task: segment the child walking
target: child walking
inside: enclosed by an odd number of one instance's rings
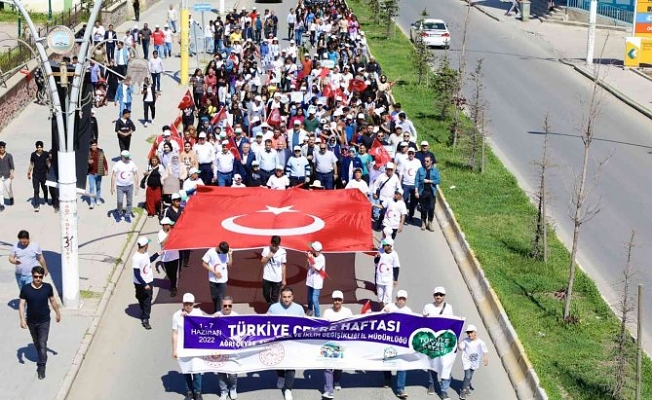
[[[475,325],[469,324],[466,330],[467,337],[460,342],[458,346],[462,354],[462,363],[464,371],[464,378],[461,391],[459,396],[460,400],[465,400],[467,395],[469,395],[472,387],[471,383],[474,373],[480,366],[480,359],[481,357],[484,367],[488,365],[487,347],[484,341],[478,338],[477,333],[477,329]]]

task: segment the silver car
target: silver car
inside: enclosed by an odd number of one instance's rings
[[[427,19],[415,22],[410,27],[410,38],[414,43],[419,38],[429,47],[439,47],[448,49],[450,45],[450,33],[445,22],[440,19]]]

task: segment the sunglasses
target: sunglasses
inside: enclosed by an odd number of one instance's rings
[[[434,296],[437,297],[443,297],[446,295],[442,293],[435,293]]]
[[[42,279],[43,277],[43,275],[32,275],[33,279]]]
[[[336,298],[332,300],[335,302],[343,302],[343,299],[340,299]]]
[[[234,307],[230,304],[225,304],[221,306],[224,308],[230,308]]]
[[[408,299],[404,297],[399,297],[396,299],[405,301]]]

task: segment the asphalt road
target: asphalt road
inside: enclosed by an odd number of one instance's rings
[[[571,192],[575,176],[580,174],[583,146],[578,134],[585,118],[592,82],[558,61],[558,53],[544,40],[493,20],[472,8],[468,30],[466,59],[469,71],[474,68],[478,59],[483,59],[485,94],[489,107],[488,116],[491,145],[529,193],[535,193],[538,181],[533,161],[538,160],[542,151],[544,114],[549,111],[551,118],[550,153],[554,167],[549,177],[551,214],[559,235],[569,248],[572,241],[572,222],[569,216]],[[613,154],[592,185],[589,203],[601,210],[595,217],[583,225],[580,236],[579,259],[581,265],[597,283],[604,297],[612,304],[617,304],[625,259],[624,243],[629,239],[631,230],[635,230],[637,246],[634,251],[634,261],[637,272],[635,280],[648,286],[644,298],[644,306],[652,305],[652,272],[643,262],[652,258],[652,210],[649,199],[652,194],[652,158],[649,120],[605,91],[600,97],[600,110],[595,127],[595,140],[591,148],[590,180],[594,175],[597,165]],[[409,24],[419,19],[420,10],[427,8],[432,18],[441,18],[448,22],[452,37],[450,60],[457,61],[461,47],[466,3],[456,0],[441,0],[436,7],[428,0],[412,0],[409,6],[402,4],[398,22],[405,32],[409,32]],[[644,344],[649,354],[652,350],[652,319],[644,319]]]
[[[135,398],[162,400],[180,398],[183,392],[183,380],[176,361],[171,358],[171,316],[179,307],[180,296],[171,299],[166,289],[167,283],[159,273],[155,281],[155,294],[151,322],[154,330],[146,331],[140,326],[130,267],[128,264],[118,283],[105,315],[69,395],[70,400],[86,399],[90,394],[95,400]],[[447,302],[453,306],[457,315],[466,317],[468,322],[478,326],[480,336],[485,339],[490,348],[489,367],[480,369],[473,380],[478,396],[511,400],[516,398],[506,373],[482,323],[469,293],[441,232],[421,232],[418,227],[410,226],[397,238],[396,248],[401,257],[402,270],[398,289],[406,289],[409,293],[408,306],[420,313],[424,305],[432,300],[432,288],[443,284],[448,290]],[[321,298],[322,307],[328,304],[332,290],[342,290],[345,295],[345,304],[357,314],[366,300],[373,297],[373,261],[368,255],[327,255],[327,268],[331,279],[326,282]],[[251,251],[237,254],[230,276],[228,294],[235,298],[235,311],[241,314],[266,311],[260,291],[260,265]],[[382,374],[378,372],[345,371],[342,381],[343,390],[335,397],[385,400],[396,398],[391,390],[381,388]],[[282,393],[275,388],[276,379],[274,372],[244,374],[239,377],[239,400],[282,399]],[[210,297],[206,277],[197,262],[203,253],[197,251],[191,258],[191,267],[183,270],[179,286],[179,294],[191,290],[210,312]],[[324,381],[322,371],[298,371],[293,398],[299,400],[319,398]],[[426,394],[427,377],[424,371],[408,372],[407,391],[411,399],[437,398]],[[289,260],[288,282],[295,288],[297,301],[305,303],[304,271],[296,265],[299,261]],[[281,4],[258,5],[258,9],[269,8],[276,11],[282,21],[294,3],[287,1]],[[462,369],[459,357],[454,368],[451,394],[461,386]],[[204,379],[204,392],[211,395],[217,392],[217,378],[209,373]],[[145,226],[144,233],[153,238],[159,227],[151,218]],[[168,2],[154,5],[164,10]],[[251,7],[251,3],[241,2],[237,5]],[[284,29],[283,25],[279,37],[283,37]],[[159,249],[152,245],[152,251]]]

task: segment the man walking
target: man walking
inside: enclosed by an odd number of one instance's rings
[[[401,187],[400,181],[395,173],[395,164],[392,162],[388,162],[385,167],[385,173],[379,176],[373,183],[372,189],[373,191],[373,199],[378,202],[387,201],[391,201],[397,189]],[[377,221],[377,227],[380,231],[384,217],[384,213],[382,209],[380,215]]]
[[[313,159],[315,167],[316,179],[323,183],[326,190],[330,190],[334,188],[334,183],[337,179],[338,175],[337,164],[338,160],[334,153],[327,149],[327,144],[322,141],[319,145],[319,151],[313,154]]]
[[[8,201],[8,205],[13,205],[14,203],[12,186],[12,182],[14,178],[15,167],[13,157],[10,153],[6,152],[6,144],[4,141],[0,141],[0,211],[4,211],[5,207],[5,197]]]
[[[123,150],[121,153],[121,160],[114,164],[111,181],[111,194],[117,193],[117,205],[115,218],[118,223],[124,215],[126,223],[131,223],[131,218],[134,216],[132,212],[132,207],[134,192],[138,194],[138,175],[136,165],[131,161],[129,151]],[[126,213],[123,209],[123,200],[126,196]]]
[[[88,191],[90,195],[90,204],[89,208],[92,209],[98,204],[98,201],[102,201],[101,193],[102,177],[108,175],[108,165],[106,157],[102,149],[98,147],[97,139],[90,142],[90,147],[88,163]]]
[[[454,316],[453,307],[445,301],[446,293],[446,289],[441,286],[436,286],[433,291],[434,302],[425,305],[422,314],[426,317],[439,317]],[[431,368],[428,372],[429,385],[428,394],[436,394],[435,382],[438,382],[439,386],[439,393],[443,400],[449,398],[447,393],[451,380],[450,376],[447,377],[441,376],[435,365],[431,365]]]
[[[417,173],[422,166],[419,160],[415,158],[415,154],[416,150],[413,148],[408,148],[408,159],[401,163],[399,167],[400,169],[399,173],[401,180],[403,192],[403,199],[408,209],[408,222],[412,224],[415,211],[417,200],[415,189],[415,182]]]
[[[232,251],[227,242],[223,241],[217,246],[208,250],[202,258],[202,265],[208,272],[208,276],[211,296],[214,307],[214,312],[220,311],[223,298],[226,296],[226,290],[228,279],[228,268],[232,266]]]
[[[118,138],[119,143],[119,147],[121,151],[129,151],[132,135],[136,129],[135,125],[131,119],[131,109],[125,108],[122,112],[122,117],[115,122],[115,131]]]
[[[144,23],[144,24],[143,28],[139,31],[138,35],[142,46],[144,59],[148,60],[149,58],[149,48],[152,32],[149,28],[147,23]]]
[[[148,330],[152,329],[149,322],[151,311],[151,305],[153,294],[153,285],[154,276],[151,264],[159,257],[160,253],[156,253],[151,256],[147,253],[148,247],[150,240],[142,235],[137,241],[138,248],[132,257],[133,279],[135,290],[135,296],[138,301],[141,312],[141,325]]]
[[[294,146],[293,152],[294,156],[288,159],[286,167],[286,173],[289,177],[290,183],[290,187],[296,187],[300,185],[302,186],[309,182],[311,170],[310,165],[306,157],[301,154],[301,146]]]
[[[31,242],[29,232],[25,230],[20,230],[17,236],[18,242],[12,248],[8,258],[9,262],[16,266],[15,273],[17,283],[20,290],[32,281],[32,269],[37,266],[41,266],[44,272],[44,276],[48,274],[47,266],[40,247],[37,242]]]
[[[437,186],[440,182],[440,174],[438,170],[433,164],[433,160],[430,156],[426,156],[424,160],[424,166],[419,169],[415,180],[414,197],[419,200],[421,213],[421,231],[425,230],[434,231],[432,224],[434,217],[435,202],[436,198]]]
[[[303,307],[293,301],[293,288],[286,286],[281,291],[281,297],[280,301],[271,305],[268,310],[267,315],[282,315],[305,316]],[[283,390],[285,400],[293,400],[292,391],[296,370],[277,370],[277,388]]]
[[[403,191],[401,188],[397,188],[393,199],[388,201],[384,200],[381,202],[382,210],[385,210],[382,225],[384,229],[388,227],[392,229],[392,233],[391,235],[392,239],[396,239],[396,234],[402,232],[407,212],[407,208],[403,198]]]
[[[231,186],[232,181],[235,157],[229,149],[229,140],[224,140],[221,142],[222,146],[222,151],[216,155],[214,164],[215,168],[213,181],[217,183],[218,186],[225,187]]]
[[[162,250],[161,262],[163,263],[166,275],[170,282],[170,297],[175,297],[177,294],[177,280],[180,255],[178,250]],[[160,220],[161,229],[157,235],[158,241],[161,247],[164,248],[165,243],[174,224],[174,223],[169,217],[165,217]]]
[[[232,400],[237,399],[237,374],[218,373],[218,382],[220,389],[220,400],[227,400],[227,395]],[[218,317],[225,316],[237,316],[238,314],[233,309],[233,298],[230,296],[225,296],[222,300],[221,310],[214,314]]]
[[[398,290],[395,303],[389,305],[384,308],[384,312],[395,312],[399,313],[412,314],[412,310],[407,306],[408,294],[406,290]],[[396,376],[396,394],[399,399],[405,399],[409,396],[405,392],[405,388],[407,373],[407,371],[403,370],[401,371],[397,371]],[[391,379],[391,371],[384,371],[385,386],[389,386]]]
[[[172,355],[174,359],[178,359],[178,350],[183,347],[184,321],[184,316],[202,316],[203,314],[199,308],[194,308],[195,302],[195,296],[191,293],[185,293],[182,298],[182,308],[174,313],[172,319]],[[186,396],[183,400],[204,400],[201,394],[202,388],[202,373],[195,374],[183,374],[186,391]]]
[[[32,204],[35,212],[39,212],[40,208],[40,188],[43,192],[44,202],[48,204],[48,193],[46,185],[47,176],[50,166],[50,156],[48,152],[44,151],[44,147],[43,142],[39,140],[35,144],[36,150],[30,154],[30,163],[28,168],[27,177],[32,180],[33,192]]]
[[[378,302],[386,306],[391,304],[393,287],[398,284],[398,280],[400,264],[398,254],[392,249],[394,242],[392,238],[386,238],[382,240],[381,245],[374,259],[376,266],[376,291],[378,298]]]
[[[348,308],[343,306],[343,293],[339,290],[335,290],[332,294],[333,306],[325,310],[323,318],[328,321],[334,322],[342,320],[353,316],[352,311]],[[325,382],[323,398],[330,399],[334,398],[333,392],[341,390],[340,379],[342,374],[342,370],[330,369],[325,369],[324,374]]]
[[[286,285],[286,271],[287,253],[285,249],[280,246],[281,242],[280,236],[272,236],[269,247],[263,248],[261,255],[261,263],[263,266],[263,280],[262,285],[263,295],[268,305],[272,305],[278,301],[281,287]]]
[[[31,274],[32,282],[21,289],[20,296],[19,309],[20,325],[23,330],[28,328],[38,355],[37,368],[38,379],[41,380],[45,378],[45,374],[47,359],[47,344],[49,333],[51,318],[49,304],[55,312],[57,324],[61,321],[61,317],[58,305],[55,298],[52,285],[43,282],[46,271],[42,266],[36,266],[31,269]]]
[[[325,269],[326,265],[324,256],[322,253],[322,244],[317,241],[310,244],[310,248],[307,254],[307,275],[306,279],[307,293],[307,302],[308,306],[307,315],[319,318],[321,315],[320,311],[319,298],[326,274]]]

